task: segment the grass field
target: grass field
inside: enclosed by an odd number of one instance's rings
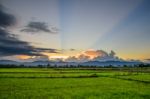
[[[150,68],[142,69],[133,69],[135,68],[129,69],[119,69],[115,70],[108,68],[95,69],[69,68],[65,69],[61,68],[58,69],[54,68],[0,68],[0,99],[150,99],[150,75],[149,70]]]

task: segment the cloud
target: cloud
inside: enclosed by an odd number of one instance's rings
[[[16,18],[12,15],[6,12],[4,7],[0,4],[0,28],[3,29],[1,28],[6,28],[7,27],[15,24],[16,22]]]
[[[42,52],[53,53],[59,53],[61,52],[57,49],[47,48],[36,48],[34,49],[38,52]]]
[[[59,52],[55,49],[41,48],[37,48],[33,46],[30,45],[29,42],[23,41],[17,38],[17,36],[10,33],[7,28],[15,24],[16,22],[16,18],[12,15],[7,13],[2,5],[0,5],[0,56],[5,56],[18,55],[22,55],[37,56],[44,56],[44,55],[40,53],[43,52],[55,53]]]
[[[146,59],[144,60],[150,61],[150,59]]]
[[[108,56],[108,53],[102,50],[86,50],[88,51],[84,51],[83,54],[92,58],[100,56],[101,57]]]
[[[71,56],[64,60],[67,62],[85,62],[90,60],[90,57],[83,54],[82,54],[78,56]]]
[[[79,62],[85,62],[90,60],[90,56],[87,56],[83,54],[79,55],[78,58]]]
[[[66,59],[64,60],[67,62],[77,62],[78,60],[78,58],[74,56],[70,56]]]
[[[72,56],[68,57],[65,61],[70,62],[79,62],[94,61],[115,61],[122,60],[116,56],[115,57],[115,53],[116,52],[112,51],[109,53],[105,52],[107,51],[101,50],[88,50],[83,52],[77,56]]]
[[[70,51],[76,51],[76,49],[71,48]]]
[[[23,32],[36,33],[44,32],[51,33],[57,33],[58,31],[59,30],[55,27],[51,27],[49,28],[47,23],[43,22],[40,22],[32,21],[28,23],[24,28],[19,31]]]
[[[101,51],[102,54],[97,56],[98,57],[96,57],[91,60],[96,61],[118,61],[123,60],[121,58],[117,57],[115,52],[114,52],[112,49],[110,53],[104,52],[106,51]],[[99,49],[99,51],[100,51],[100,50]]]
[[[21,59],[20,57],[20,61],[28,62],[39,61],[49,61],[49,57],[47,56],[34,56],[36,57],[32,57],[25,59]]]
[[[33,56],[36,55],[34,56],[39,56],[43,55],[39,53],[43,52],[56,53],[57,53],[59,52],[55,49],[45,48],[37,48],[32,46],[27,42],[19,40],[19,39],[12,35],[8,32],[5,30],[0,29],[0,55],[4,56],[15,55],[23,55],[21,54],[26,55]]]
[[[150,59],[144,59],[143,61],[146,63],[150,63]]]
[[[114,57],[116,53],[112,50],[111,51],[109,55],[110,56]]]

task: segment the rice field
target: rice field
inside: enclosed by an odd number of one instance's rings
[[[0,68],[0,99],[150,99],[150,75],[149,68],[144,69],[140,69],[138,72],[139,69],[115,69],[104,68],[98,69],[93,69],[87,68],[89,69],[77,68]]]

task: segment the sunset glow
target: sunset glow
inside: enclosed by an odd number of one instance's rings
[[[150,99],[150,0],[0,0],[0,99],[74,99]]]
[[[46,58],[50,60],[59,58],[66,59],[70,57],[79,59],[82,58],[93,59],[97,57],[109,58],[111,57],[125,59],[131,59],[142,60],[149,59],[150,53],[150,48],[149,44],[150,40],[149,30],[150,26],[150,11],[149,0],[120,0],[116,1],[110,0],[74,0],[37,0],[35,5],[35,0],[28,1],[24,0],[1,0],[0,5],[0,16],[6,16],[0,19],[0,59],[10,59],[14,60],[16,59],[26,60],[32,58],[42,57]],[[115,52],[115,56],[111,56],[111,51]]]
[[[33,58],[31,56],[25,55],[20,55],[16,56],[18,59],[22,59],[23,60]]]

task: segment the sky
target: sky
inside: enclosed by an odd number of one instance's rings
[[[116,59],[122,59],[149,60],[150,58],[150,19],[150,0],[0,0],[0,59],[10,59],[15,60],[32,59],[55,58],[53,59],[63,58],[67,60],[78,59],[78,60],[93,59],[97,59],[98,57],[101,59],[111,58]],[[115,55],[111,55],[114,51]]]

